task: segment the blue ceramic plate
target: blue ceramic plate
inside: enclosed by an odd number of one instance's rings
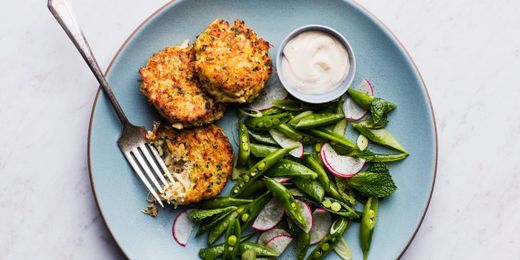
[[[273,58],[278,46],[283,38],[294,29],[307,24],[320,24],[334,28],[346,37],[353,47],[357,60],[357,71],[354,83],[366,78],[376,85],[375,94],[397,103],[399,108],[391,114],[388,128],[411,154],[407,160],[391,165],[391,171],[398,188],[397,192],[381,202],[377,226],[373,238],[370,259],[396,259],[406,250],[418,228],[427,209],[435,178],[437,145],[434,118],[426,89],[416,68],[406,52],[394,36],[375,18],[355,2],[336,0],[317,1],[275,0],[248,1],[215,0],[211,1],[183,1],[171,2],[155,13],[134,32],[115,57],[108,73],[108,80],[127,115],[133,123],[150,128],[152,121],[161,119],[138,90],[138,70],[152,54],[167,46],[180,44],[185,39],[193,40],[213,19],[222,18],[228,20],[243,19],[262,37],[274,45],[270,53]],[[89,142],[89,159],[91,180],[100,211],[111,233],[124,253],[132,259],[197,259],[198,249],[206,245],[205,238],[191,239],[186,247],[181,247],[173,240],[171,232],[172,224],[176,211],[172,209],[163,209],[157,218],[152,218],[140,212],[146,205],[145,199],[147,192],[124,159],[116,144],[121,128],[105,96],[101,92],[95,102],[91,120]],[[359,224],[353,224],[346,233],[346,238],[353,252],[354,259],[362,259],[358,238]],[[235,120],[234,111],[227,111],[225,118],[217,123],[230,135]],[[292,252],[290,248],[281,258],[292,259]],[[336,255],[332,253],[328,259],[336,259]],[[355,132],[349,130],[352,139]]]

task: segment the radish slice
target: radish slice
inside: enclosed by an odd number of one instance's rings
[[[277,236],[268,241],[266,245],[267,247],[273,249],[279,255],[281,255],[292,241],[294,239],[290,236],[286,235],[281,235]]]
[[[357,104],[355,102],[347,93],[346,99],[343,105],[343,111],[345,114],[347,119],[356,121],[362,119],[367,113],[367,111],[365,110]],[[369,81],[365,79],[359,85],[354,88],[357,90],[366,93],[372,96],[374,96],[373,87]]]
[[[274,177],[276,178],[272,178],[276,181],[283,184],[284,183],[286,183],[290,181],[292,179],[288,177]]]
[[[311,209],[307,204],[302,201],[298,200],[296,200],[296,202],[298,205],[301,211],[303,216],[306,223],[306,227],[304,230],[305,233],[309,233],[313,226],[313,215]]]
[[[256,243],[264,246],[273,238],[281,235],[290,236],[290,233],[283,229],[277,228],[275,228],[264,232],[259,236]]]
[[[291,146],[298,145],[298,148],[295,149],[290,152],[291,155],[295,157],[299,158],[303,157],[304,153],[303,145],[302,143],[287,137],[280,132],[274,129],[270,129],[269,132],[273,139],[283,148],[289,147]]]
[[[313,213],[313,225],[311,230],[310,231],[310,242],[311,244],[315,244],[319,242],[328,234],[330,227],[332,223],[332,219],[330,213],[326,210],[322,208],[317,208]]]
[[[274,198],[270,201],[269,201],[256,218],[252,226],[254,229],[258,230],[263,231],[271,229],[277,225],[282,219],[284,215],[284,208],[280,201]]]
[[[261,95],[252,102],[248,107],[255,110],[263,110],[268,109],[272,107],[272,100],[285,99],[288,95],[287,90],[282,86],[277,74],[273,73],[271,77],[267,83]]]
[[[188,216],[190,211],[192,211],[192,209],[188,209],[190,210],[184,210],[179,213],[176,217],[173,224],[172,231],[175,240],[182,246],[186,246],[187,242],[188,241],[195,226],[195,223],[190,220]]]
[[[368,146],[368,139],[363,135],[359,135],[356,142],[359,149],[359,150],[364,151]]]
[[[356,158],[348,156],[338,155],[334,150],[328,143],[323,145],[320,153],[323,160],[324,164],[328,170],[336,176],[342,178],[350,178],[361,170],[365,164],[366,160],[361,158]]]

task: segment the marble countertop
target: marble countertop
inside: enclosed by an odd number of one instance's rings
[[[520,259],[520,121],[520,5],[520,1],[422,0],[418,1],[396,0],[360,0],[359,2],[381,19],[402,41],[419,67],[430,93],[436,114],[440,142],[438,176],[431,204],[422,226],[403,259],[484,259],[492,256],[497,259]],[[61,29],[47,10],[44,1],[26,0],[5,2],[0,10],[1,77],[0,98],[0,210],[0,259],[115,259],[123,257],[105,228],[97,210],[89,183],[87,167],[87,132],[90,113],[97,86],[96,81]],[[92,1],[72,1],[101,67],[106,68],[115,52],[133,29],[153,11],[164,4],[166,0],[128,0]]]

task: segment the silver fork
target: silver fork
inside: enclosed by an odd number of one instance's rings
[[[164,174],[173,183],[174,179],[160,156],[153,146],[146,142],[146,128],[135,126],[129,122],[102,72],[76,19],[69,4],[68,0],[48,0],[48,7],[50,11],[72,41],[86,62],[100,84],[104,92],[108,97],[122,125],[122,134],[118,141],[118,144],[122,152],[131,166],[158,203],[163,206],[161,200],[156,191],[164,192],[162,185],[169,186]]]

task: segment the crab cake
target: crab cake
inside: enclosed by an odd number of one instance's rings
[[[269,78],[272,68],[272,61],[268,53],[270,47],[269,43],[261,38],[241,20],[236,20],[232,28],[227,21],[219,19],[209,24],[205,31],[198,36],[194,44],[196,55],[195,69],[203,87],[220,102],[233,103],[246,103],[250,102],[260,94]]]
[[[142,80],[140,90],[165,118],[175,127],[180,129],[187,126],[195,126],[210,123],[221,118],[225,108],[223,104],[217,102],[200,88],[199,83],[194,75],[194,70],[193,63],[195,57],[193,47],[188,45],[186,40],[181,46],[175,46],[169,47],[153,55],[144,67],[139,70]]]
[[[147,136],[150,143],[156,147],[158,152],[163,159],[170,172],[174,175],[175,182],[171,183],[165,188],[165,193],[161,195],[166,202],[175,206],[180,205],[186,205],[215,197],[221,192],[233,170],[233,153],[231,144],[221,128],[214,124],[210,124],[205,126],[178,130],[168,126],[160,126],[156,124],[153,131],[150,131]]]

